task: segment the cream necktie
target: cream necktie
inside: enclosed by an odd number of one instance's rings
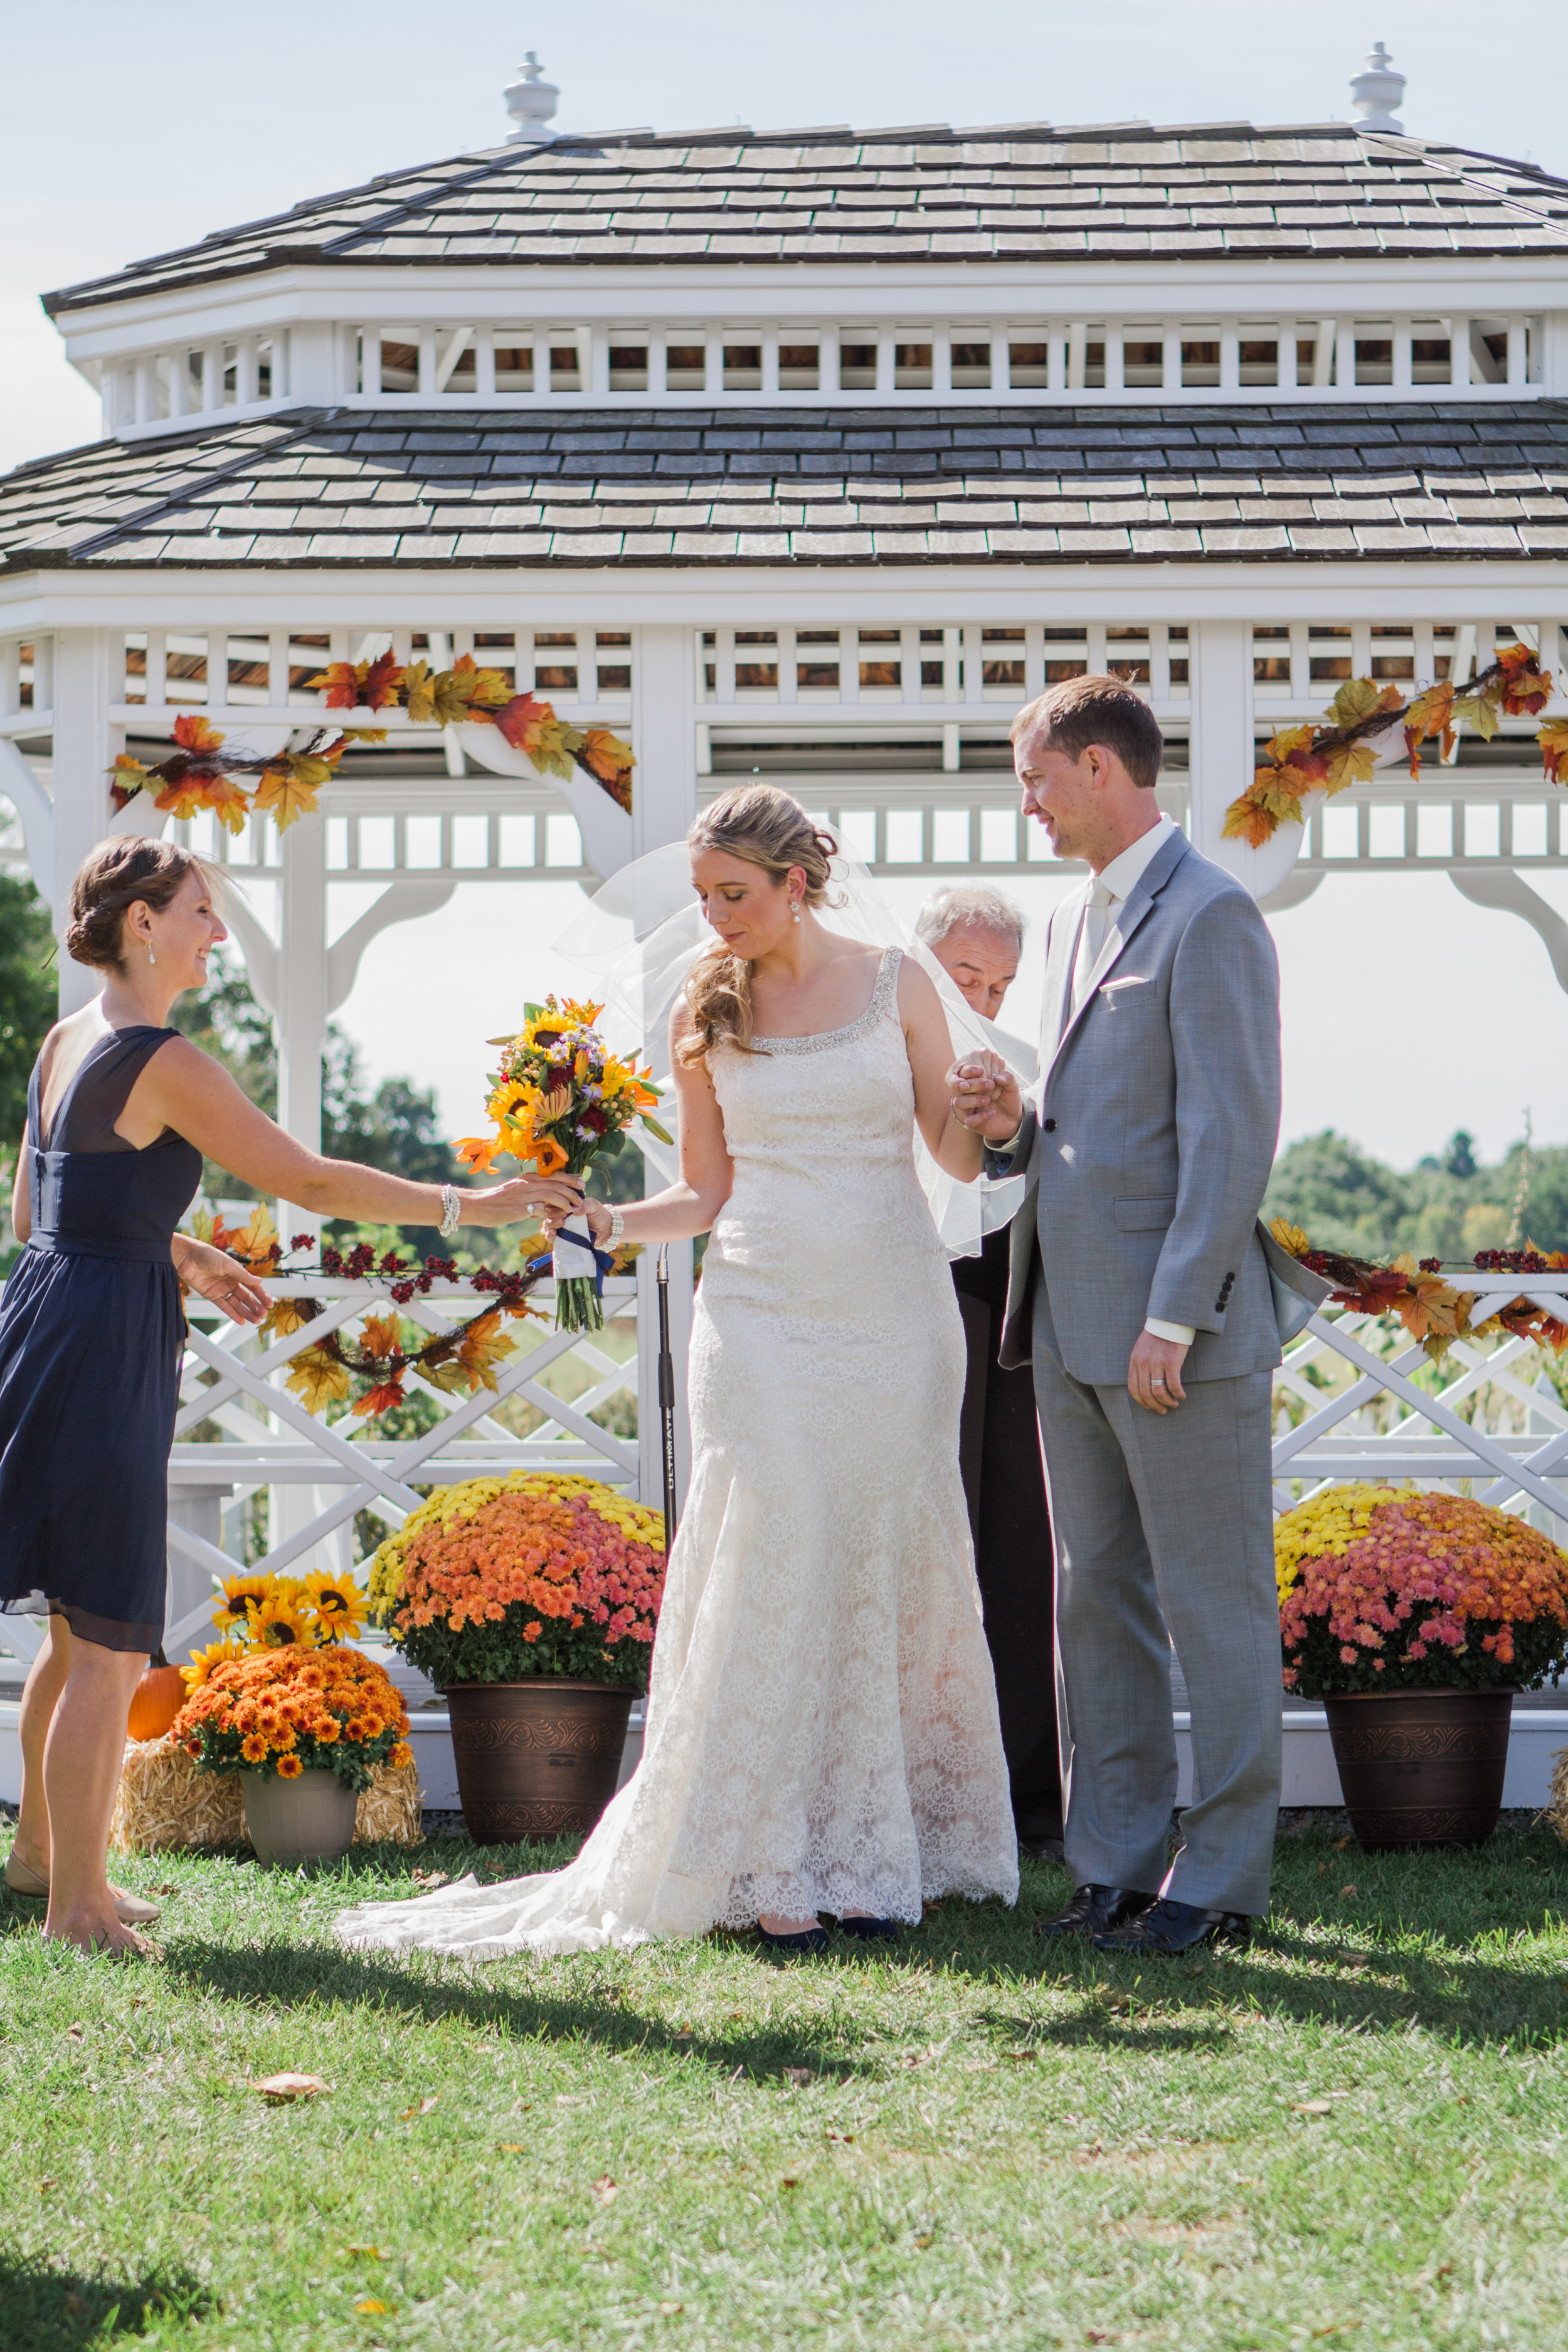
[[[1083,916],[1072,978],[1070,1018],[1076,1016],[1089,992],[1089,983],[1104,941],[1110,908],[1114,901],[1114,894],[1101,877],[1093,880]]]

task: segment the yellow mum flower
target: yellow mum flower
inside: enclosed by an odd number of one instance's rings
[[[277,1767],[279,1777],[284,1779],[292,1779],[300,1776],[304,1769],[303,1763],[297,1754],[285,1754],[279,1757]]]

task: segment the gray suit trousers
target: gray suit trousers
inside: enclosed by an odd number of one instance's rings
[[[1281,1672],[1270,1488],[1270,1373],[1190,1382],[1183,1404],[1162,1417],[1136,1404],[1124,1385],[1088,1385],[1070,1377],[1058,1357],[1046,1285],[1037,1265],[1033,1292],[1033,1363],[1058,1558],[1057,1630],[1064,1760],[1070,1773],[1064,1843],[1075,1881],[1165,1893],[1186,1904],[1266,1916],[1281,1771]],[[1183,1816],[1184,1846],[1165,1887],[1168,1826],[1178,1784],[1169,1667],[1173,1643],[1190,1692],[1194,1766],[1193,1801]]]

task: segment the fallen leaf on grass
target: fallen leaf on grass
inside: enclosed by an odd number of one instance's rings
[[[1358,1891],[1357,1886],[1353,1882],[1342,1887],[1339,1891],[1341,1899],[1355,1896]]]
[[[837,2130],[829,2129],[826,2136],[828,2141],[848,2146],[854,2144],[855,2135],[851,2132],[840,2132]]]
[[[931,2244],[933,2233],[923,2233],[914,2238],[913,2244],[917,2250],[924,2250]]]
[[[416,1867],[412,1874],[412,1882],[428,1892],[448,1883],[449,1874],[437,1870],[428,1871]]]
[[[1336,1852],[1343,1852],[1352,1841],[1347,1836],[1333,1842],[1332,1850]]]
[[[379,2261],[386,2258],[382,2250],[374,2244],[355,2242],[345,2245],[339,2252],[345,2256],[358,2256],[363,2259]]]
[[[433,2095],[425,2096],[416,2105],[401,2112],[400,2119],[408,2119],[420,2116],[431,2111],[437,2105],[437,2097]]]
[[[1114,2340],[1110,2331],[1097,2329],[1088,2330],[1086,2340],[1091,2344],[1105,2344]]]
[[[515,2153],[523,2152],[523,2144],[516,2143],[501,2143],[500,2147],[500,2152]]]
[[[784,2189],[793,2189],[799,2186],[799,2176],[785,2176],[781,2179],[780,2187]]]
[[[364,2298],[355,2302],[353,2308],[359,2313],[369,2315],[387,2315],[390,2307],[383,2302],[374,2298]]]
[[[782,2070],[784,2080],[793,2090],[811,2081],[811,2069],[801,2067],[786,2067]]]
[[[596,2179],[593,2186],[593,2193],[601,2204],[606,2205],[613,2200],[618,2192],[617,2185],[612,2177],[605,2175]]]
[[[1126,2012],[1131,2008],[1131,1996],[1124,1992],[1102,1993],[1099,1998],[1099,2006],[1116,2012]]]
[[[659,2304],[658,2309],[662,2315],[678,2315],[683,2313],[684,2306],[681,2303],[664,2301]]]
[[[79,2041],[84,2038],[85,2028],[79,2022],[74,2022],[67,2028],[67,2037]]]
[[[43,2195],[58,2184],[55,2177],[47,2177],[38,2181],[36,2185],[37,2193]]]
[[[325,2091],[327,2087],[320,2076],[312,2074],[282,2072],[256,2082],[249,2086],[275,2104],[288,2103],[297,2099],[312,2097]]]
[[[1315,2099],[1307,2102],[1292,2104],[1291,2112],[1310,2116],[1326,2115],[1331,2112],[1331,2101],[1328,2099]]]

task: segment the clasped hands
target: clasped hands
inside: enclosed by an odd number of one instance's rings
[[[952,1116],[962,1125],[989,1143],[1010,1142],[1023,1121],[1023,1102],[1018,1080],[1001,1055],[982,1048],[952,1066],[946,1079]]]

